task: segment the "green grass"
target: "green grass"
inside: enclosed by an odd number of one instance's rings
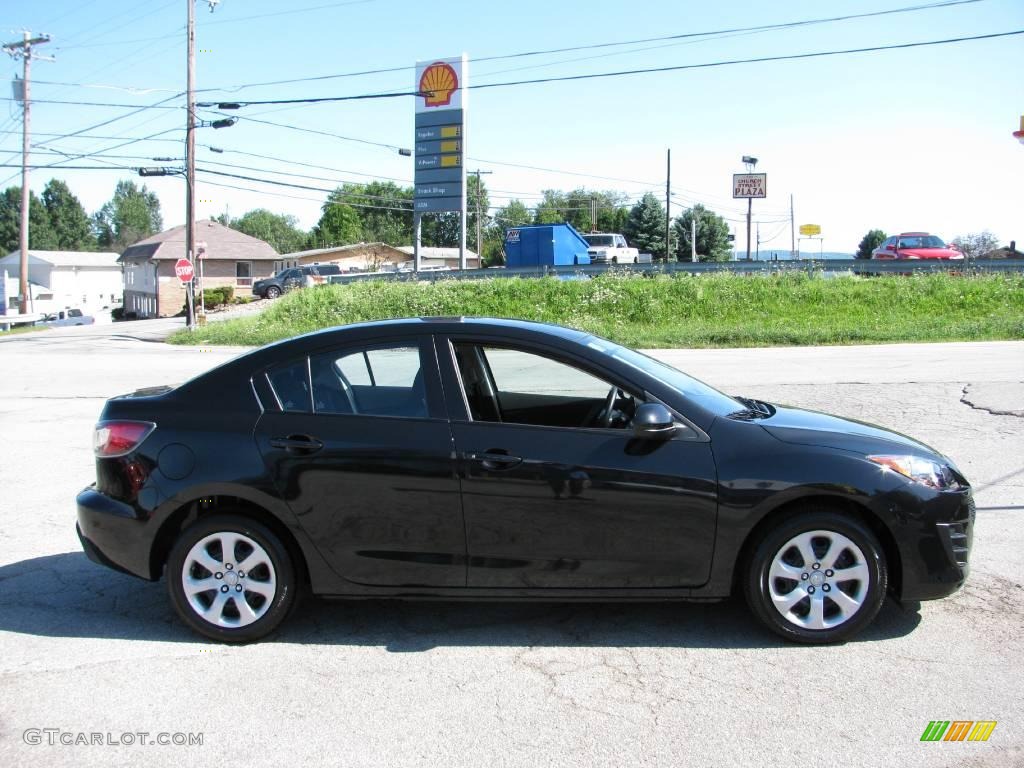
[[[50,330],[49,326],[35,326],[23,325],[12,327],[6,331],[0,331],[0,337],[32,332],[38,332]]]
[[[193,332],[180,331],[168,340],[177,344],[259,345],[316,329],[366,320],[429,315],[493,316],[553,322],[589,331],[628,345],[645,348],[796,345],[1024,339],[1024,276],[1018,274],[965,277],[937,274],[865,278],[849,276],[832,279],[797,272],[772,275],[715,274],[644,277],[633,275],[604,275],[591,280],[497,278],[477,281],[442,280],[432,283],[372,281],[295,291],[274,302],[263,314],[208,325]]]

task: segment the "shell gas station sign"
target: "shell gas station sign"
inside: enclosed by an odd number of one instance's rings
[[[415,150],[415,179],[414,212],[427,213],[464,210],[466,202],[466,176],[464,164],[465,146],[465,115],[467,95],[468,60],[463,56],[419,62],[416,67]]]

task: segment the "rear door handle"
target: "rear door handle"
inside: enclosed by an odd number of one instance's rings
[[[503,452],[491,451],[477,453],[470,453],[466,456],[469,460],[481,463],[484,468],[491,470],[505,470],[510,469],[522,463],[523,459]]]
[[[287,437],[275,437],[270,440],[270,445],[276,448],[283,449],[290,453],[303,455],[316,453],[324,447],[322,442],[310,436],[302,435],[291,435]]]

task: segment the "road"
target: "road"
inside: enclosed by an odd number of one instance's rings
[[[1024,417],[1024,346],[1024,342],[752,350],[665,350],[655,354],[728,391],[874,421],[918,437],[953,458],[975,484],[979,509],[970,581],[955,597],[914,608],[887,603],[875,624],[857,640],[835,648],[788,646],[756,627],[740,600],[710,605],[520,605],[311,601],[273,641],[246,647],[211,646],[188,632],[173,616],[162,584],[149,584],[93,565],[82,556],[73,530],[75,492],[92,480],[91,427],[105,398],[140,386],[179,382],[243,351],[167,347],[154,321],[12,336],[0,340],[3,509],[0,534],[0,765],[176,765],[215,761],[258,765],[433,766],[805,765],[1004,766],[1024,764],[1024,529]],[[133,732],[202,733],[203,746],[88,745],[26,744],[27,728],[118,740]],[[986,743],[922,743],[919,738],[930,720],[994,720],[999,723]]]

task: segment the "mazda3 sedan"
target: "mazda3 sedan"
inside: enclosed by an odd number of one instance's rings
[[[826,643],[847,639],[873,621],[888,593],[912,601],[940,598],[957,590],[967,577],[974,513],[970,485],[950,460],[915,440],[875,426],[719,392],[671,366],[609,341],[568,328],[513,320],[426,318],[365,323],[320,331],[256,349],[176,388],[155,387],[108,400],[95,430],[96,481],[78,495],[78,534],[90,559],[147,580],[166,579],[172,605],[185,623],[207,638],[236,643],[264,638],[282,623],[302,592],[341,598],[433,598],[487,600],[710,600],[742,591],[754,615],[769,629],[795,642]]]

